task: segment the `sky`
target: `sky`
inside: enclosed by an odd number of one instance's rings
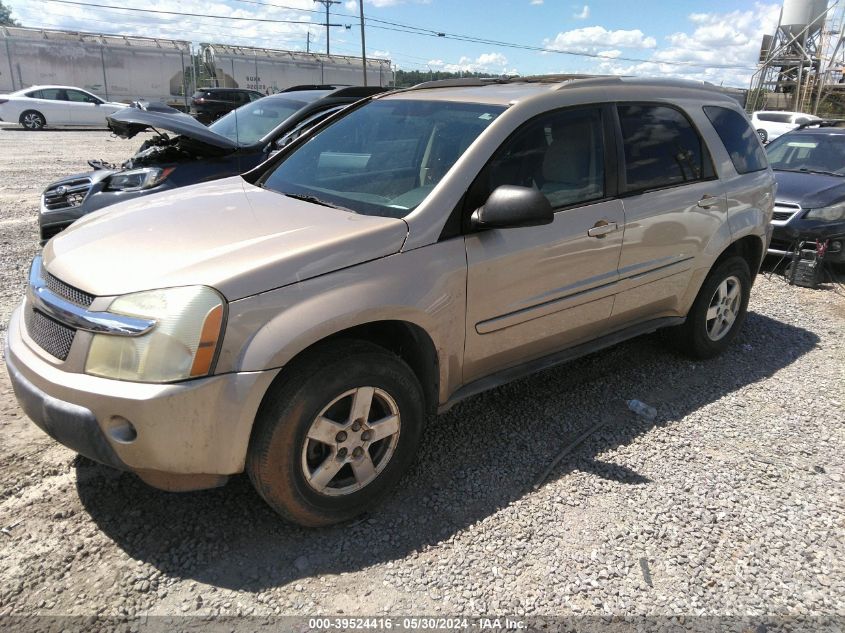
[[[409,70],[475,71],[502,74],[594,73],[678,77],[708,81],[726,86],[747,87],[757,61],[762,35],[776,29],[781,4],[740,0],[590,0],[575,2],[560,0],[364,0],[367,56],[391,59],[398,68]],[[304,51],[309,32],[312,51],[325,52],[325,7],[311,0],[73,0],[80,3],[142,8],[156,13],[134,12],[117,8],[89,7],[48,0],[4,0],[15,18],[25,26],[147,36]],[[361,52],[358,0],[344,0],[332,6],[331,53],[359,56]],[[164,11],[202,14],[215,17],[197,17],[159,13]],[[467,37],[485,42],[466,41]]]

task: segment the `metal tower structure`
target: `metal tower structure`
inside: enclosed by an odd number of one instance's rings
[[[818,94],[819,79],[824,75],[823,58],[825,43],[825,23],[833,8],[829,8],[826,0],[784,0],[777,29],[774,35],[764,35],[761,49],[760,66],[751,80],[748,106],[750,110],[765,108],[801,111],[813,106],[813,97]]]

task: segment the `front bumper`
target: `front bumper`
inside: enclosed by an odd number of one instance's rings
[[[807,224],[804,220],[797,218],[785,224],[773,226],[772,238],[767,251],[768,256],[786,257],[791,255],[798,243],[788,232],[792,231],[798,231],[799,236],[802,228],[802,223],[808,226],[817,226],[813,224]],[[823,260],[830,263],[845,263],[845,237],[831,239],[829,246]],[[815,241],[815,239],[808,238],[808,241]]]
[[[120,381],[64,371],[60,362],[50,363],[27,336],[19,307],[13,314],[9,325],[6,352],[7,367],[16,396],[26,414],[46,433],[61,443],[94,460],[136,473],[153,486],[169,489],[194,489],[219,485],[227,475],[243,472],[253,422],[263,396],[279,370],[233,373],[169,384],[150,384]],[[125,432],[128,420],[136,435],[130,438]]]

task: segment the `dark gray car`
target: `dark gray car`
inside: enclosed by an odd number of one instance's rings
[[[380,87],[322,87],[281,93],[260,99],[226,115],[207,128],[185,113],[127,108],[109,117],[110,129],[124,139],[150,129],[158,133],[144,143],[136,154],[118,167],[90,161],[95,170],[67,177],[49,184],[42,195],[39,216],[40,239],[43,243],[86,214],[117,203],[158,192],[244,173],[264,161],[283,144],[349,104],[386,90]]]

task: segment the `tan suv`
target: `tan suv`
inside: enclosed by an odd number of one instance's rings
[[[414,457],[426,415],[509,380],[658,328],[673,327],[675,339],[696,357],[711,357],[729,346],[743,323],[750,289],[768,243],[774,180],[756,135],[738,104],[703,85],[601,77],[573,81],[447,82],[381,95],[351,107],[247,174],[139,199],[87,216],[50,242],[32,265],[26,298],[10,320],[6,360],[18,400],[35,423],[60,442],[101,463],[133,471],[152,486],[181,491],[224,484],[229,475],[247,470],[259,494],[285,518],[313,527],[344,520],[369,507],[397,481]]]

